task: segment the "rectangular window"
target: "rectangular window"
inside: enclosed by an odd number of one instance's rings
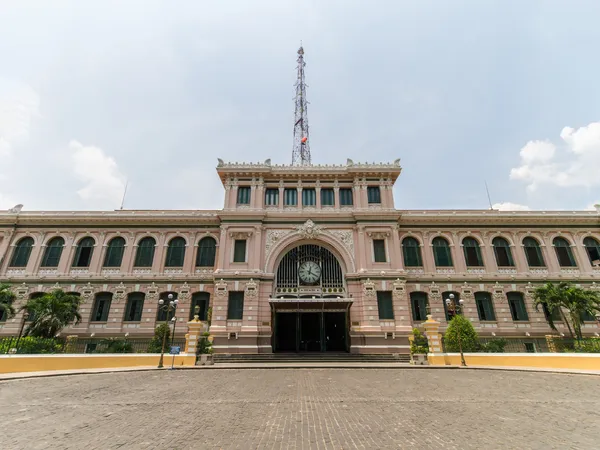
[[[145,295],[142,293],[131,293],[128,298],[127,307],[124,321],[129,322],[137,322],[141,321],[141,319]]]
[[[576,265],[569,247],[560,247],[556,246],[555,249],[559,263],[560,267],[572,267],[576,266]]]
[[[268,206],[278,206],[279,204],[279,189],[273,188],[267,188],[265,194],[265,205]]]
[[[297,206],[297,189],[293,188],[286,188],[284,191],[284,205],[287,206]]]
[[[479,267],[483,266],[483,261],[481,256],[479,247],[473,247],[465,246],[464,249],[465,259],[467,267]]]
[[[315,206],[316,204],[316,193],[315,189],[311,188],[306,188],[302,190],[302,196],[303,206]]]
[[[191,321],[197,313],[200,321],[206,321],[207,319],[209,303],[209,293],[197,293],[192,296],[192,302],[190,310],[189,319]],[[198,312],[196,313],[196,306],[198,306]]]
[[[475,298],[479,319],[481,321],[496,321],[493,305],[491,294],[484,292],[475,293]]]
[[[239,188],[238,186],[237,199],[237,204],[242,205],[246,205],[250,204],[251,188],[247,186],[240,186]]]
[[[414,321],[422,321],[427,320],[427,311],[428,303],[427,294],[423,292],[412,292],[410,295],[411,300],[412,312]]]
[[[544,316],[547,321],[550,317],[551,318],[553,322],[560,322],[562,321],[562,317],[560,311],[558,307],[555,307],[550,313],[550,311],[546,304],[542,304],[542,308],[544,315]]]
[[[392,295],[391,291],[377,291],[377,297],[379,317],[380,320],[393,320],[394,318],[393,304]]]
[[[352,206],[353,204],[353,196],[352,189],[350,188],[340,188],[339,190],[340,204],[342,206]]]
[[[404,245],[403,247],[404,265],[407,267],[421,267],[422,265],[420,247],[416,246],[408,246]]]
[[[380,204],[381,202],[381,195],[379,186],[368,186],[367,189],[368,203],[371,204]]]
[[[381,239],[374,239],[373,241],[374,259],[375,262],[386,262],[385,240]]]
[[[513,267],[514,263],[512,259],[512,255],[510,253],[509,247],[498,246],[494,246],[494,250],[496,255],[496,259],[499,267]]]
[[[234,245],[234,249],[233,262],[246,262],[246,240],[235,240]]]
[[[99,294],[96,299],[94,310],[92,316],[92,321],[101,322],[107,322],[112,296],[112,294],[107,295]]]
[[[321,206],[334,206],[335,201],[334,198],[334,190],[330,188],[322,188],[321,191]]]
[[[229,291],[228,303],[227,318],[229,320],[242,320],[243,316],[244,292],[242,291]]]
[[[513,321],[527,321],[529,320],[524,301],[522,293],[513,292],[507,293],[507,297]]]
[[[581,320],[585,322],[596,322],[596,320],[595,316],[588,311],[584,311],[581,315]]]

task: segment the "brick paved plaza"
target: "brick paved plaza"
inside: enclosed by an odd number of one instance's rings
[[[597,449],[600,445],[600,377],[594,376],[500,371],[395,369],[391,370],[356,369],[258,370],[181,370],[82,375],[0,382],[0,409],[3,419],[1,449],[39,449],[188,448],[290,449],[305,448],[333,449],[424,448],[428,449],[559,448]]]

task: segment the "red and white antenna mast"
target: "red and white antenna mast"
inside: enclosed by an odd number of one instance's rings
[[[292,161],[292,165],[297,165],[302,166],[311,165],[310,143],[309,136],[309,128],[307,114],[307,108],[306,89],[304,69],[305,64],[303,55],[304,55],[303,47],[299,47],[298,53],[297,80],[295,85],[296,89],[295,104],[294,135]]]

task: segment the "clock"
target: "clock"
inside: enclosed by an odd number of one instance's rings
[[[308,284],[312,284],[316,283],[319,279],[321,275],[321,270],[320,266],[316,263],[312,261],[308,261],[301,264],[299,268],[299,276],[301,281]]]

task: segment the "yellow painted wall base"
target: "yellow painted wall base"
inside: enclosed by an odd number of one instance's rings
[[[88,354],[67,354],[63,355],[0,355],[0,373],[8,373],[87,369],[110,368],[118,368],[148,366],[157,366],[160,358],[160,354],[108,354],[104,355]],[[175,366],[194,366],[196,359],[195,355],[180,354],[175,356]],[[173,360],[173,355],[164,354],[164,367],[170,367]]]
[[[467,366],[493,366],[561,369],[590,370],[600,370],[600,354],[576,354],[570,353],[566,354],[532,353],[499,353],[495,354],[471,353],[465,353],[464,355]],[[428,361],[430,365],[460,365],[460,354],[456,353],[440,353],[438,354],[428,354]]]

